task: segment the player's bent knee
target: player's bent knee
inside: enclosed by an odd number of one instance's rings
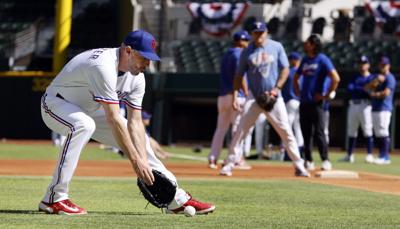
[[[77,124],[76,128],[79,129],[84,130],[86,132],[90,133],[94,133],[95,129],[96,129],[96,125],[93,119],[89,118],[86,118],[82,120],[81,121],[79,124]]]

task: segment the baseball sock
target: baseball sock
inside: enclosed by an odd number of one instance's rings
[[[388,160],[389,160],[390,143],[390,137],[386,137],[384,138],[383,139],[383,149],[384,151],[383,154],[384,152],[383,157]]]
[[[380,152],[379,154],[379,158],[385,158],[389,159],[389,154],[390,138],[388,137],[381,137],[376,139],[379,141],[379,148]]]
[[[354,137],[349,137],[348,140],[349,145],[348,146],[348,154],[349,156],[352,155],[354,147],[355,147],[356,142],[356,138]]]
[[[368,154],[372,154],[373,146],[373,137],[370,136],[366,138],[367,140],[367,152]]]

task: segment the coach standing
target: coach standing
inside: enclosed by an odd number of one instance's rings
[[[269,39],[266,24],[263,22],[255,22],[252,26],[252,41],[246,49],[241,53],[239,64],[234,83],[234,94],[232,104],[235,109],[239,109],[236,94],[237,94],[244,75],[247,74],[248,86],[254,97],[258,97],[264,94],[274,95],[277,99],[270,111],[263,110],[256,102],[254,98],[250,98],[246,103],[250,107],[248,111],[245,111],[239,125],[238,129],[233,137],[229,150],[225,165],[220,172],[221,175],[231,176],[234,165],[241,157],[240,142],[247,134],[249,129],[255,122],[260,113],[264,113],[267,117],[268,122],[271,124],[279,135],[294,164],[296,176],[301,176],[308,177],[309,175],[304,166],[304,162],[301,158],[298,150],[298,146],[288,121],[287,114],[284,102],[281,96],[280,90],[287,79],[289,71],[289,65],[287,56],[283,47],[279,42]]]
[[[324,125],[325,121],[323,105],[324,101],[328,100],[337,87],[340,80],[340,78],[331,61],[325,54],[321,53],[322,49],[322,43],[319,35],[313,34],[308,37],[304,44],[304,50],[306,54],[301,63],[294,77],[294,88],[298,96],[300,96],[300,122],[304,140],[304,150],[306,162],[306,167],[310,170],[316,169],[315,168],[312,157],[312,142],[313,130],[322,162],[321,170],[331,170],[332,166],[328,157],[328,148],[324,132]],[[323,92],[324,84],[326,77],[331,77],[331,82],[330,87],[326,93]],[[298,81],[302,74],[303,81],[301,91],[300,89]]]
[[[374,159],[374,163],[381,165],[386,165],[391,163],[389,153],[390,147],[390,143],[389,128],[391,117],[391,113],[393,109],[393,98],[396,85],[396,81],[394,76],[390,71],[390,61],[388,57],[382,57],[380,61],[379,66],[380,73],[376,75],[372,81],[364,87],[369,91],[369,94],[372,100],[372,116],[373,128],[376,138],[379,149],[379,158]]]

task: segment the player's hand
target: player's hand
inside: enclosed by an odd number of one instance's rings
[[[319,102],[325,99],[325,96],[321,95],[323,94],[317,93],[314,95],[314,101]]]
[[[155,180],[152,170],[147,162],[145,162],[141,159],[136,160],[136,164],[133,164],[133,168],[135,171],[138,177],[142,179],[146,184],[151,186]]]
[[[280,89],[279,89],[275,87],[275,88],[272,89],[269,93],[269,95],[276,97],[278,97],[278,96]]]
[[[235,111],[241,111],[240,105],[239,104],[236,98],[233,98],[232,102],[232,106]]]

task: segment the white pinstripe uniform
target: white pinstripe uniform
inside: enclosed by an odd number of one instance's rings
[[[119,51],[118,47],[108,49],[95,49],[84,52],[78,55],[70,61],[50,84],[42,98],[41,107],[42,116],[45,123],[50,129],[62,135],[68,136],[62,149],[53,175],[53,179],[43,199],[44,202],[52,203],[68,199],[68,186],[77,165],[80,154],[84,147],[91,138],[104,144],[120,148],[119,147],[106,120],[105,113],[99,102],[119,104],[120,100],[133,109],[141,109],[142,102],[145,91],[145,81],[144,74],[132,75],[128,73],[118,76]],[[162,172],[169,178],[176,182],[175,176],[158,160],[150,146],[148,137],[146,135],[146,149],[149,164],[151,168]],[[185,203],[189,198],[185,191],[178,189],[175,199],[168,208],[175,209]]]

